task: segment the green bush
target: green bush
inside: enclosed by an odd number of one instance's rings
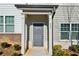
[[[17,53],[13,53],[12,56],[21,56],[22,54]]]
[[[7,48],[11,46],[11,44],[9,44],[6,42],[2,42],[1,45],[2,48]]]
[[[14,50],[17,50],[15,51],[20,50],[21,50],[21,46],[17,44],[14,44],[13,48],[14,46]]]
[[[56,45],[52,48],[55,50],[61,49],[63,47],[60,45]]]
[[[69,56],[70,55],[68,51],[64,50],[62,50],[62,46],[60,45],[55,45],[53,48],[53,55],[56,56]]]
[[[0,51],[0,55],[4,54],[2,53],[4,52]]]
[[[63,51],[61,50],[54,50],[53,55],[56,56],[62,56],[63,55]]]
[[[76,52],[78,52],[79,54],[79,45],[73,45],[69,47],[69,50]]]
[[[64,54],[61,52],[64,52],[60,49],[62,48],[61,45],[55,45],[53,48],[53,55],[55,56],[59,56]]]
[[[63,50],[63,56],[69,56],[70,54],[71,53],[67,50]]]

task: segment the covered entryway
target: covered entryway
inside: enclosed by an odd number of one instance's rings
[[[48,14],[43,14],[41,13],[41,14],[38,13],[38,14],[27,14],[27,15],[25,14],[25,33],[27,33],[27,35],[25,34],[25,38],[27,38],[27,42],[26,43],[27,43],[27,51],[26,52],[25,55],[49,55],[49,20],[48,19],[49,19],[49,17]],[[31,13],[35,13],[35,12],[31,12]],[[27,36],[27,37],[26,36]]]
[[[25,55],[48,55],[48,29],[49,25],[48,24],[48,15],[46,14],[28,14],[24,17],[26,17],[25,22],[26,26],[27,25],[26,29],[27,27],[27,36],[28,34],[27,38],[29,39],[27,39],[28,45],[27,43],[28,47],[28,48]],[[33,13],[33,12],[32,11],[32,13]],[[25,32],[26,32],[26,31],[25,30]]]
[[[45,14],[27,14],[27,15],[25,15],[25,33],[27,33],[27,37],[26,38],[27,38],[27,42],[26,41],[27,45],[29,46],[27,47],[29,51],[29,49],[34,49],[34,48],[38,48],[39,47],[39,48],[44,48],[44,49],[48,50],[48,27],[50,26],[48,25],[48,15]],[[26,35],[26,34],[25,35]]]
[[[23,38],[25,39],[22,39],[22,53],[26,55],[52,55],[52,50],[53,42],[52,44],[53,40],[53,33],[52,35],[53,31],[53,23],[52,16],[54,12],[55,6],[57,5],[15,5],[15,6],[23,11],[22,14],[24,17],[23,19],[24,23],[24,27]]]

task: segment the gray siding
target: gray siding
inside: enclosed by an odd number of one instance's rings
[[[15,25],[14,23],[15,27],[14,30],[15,28],[15,33],[22,33],[22,27],[21,29],[22,25],[22,17],[21,13],[22,11],[18,9],[13,5],[15,4],[0,4],[0,16],[14,16],[15,18]]]
[[[61,23],[69,23],[68,20],[67,7],[62,5],[63,6],[60,5],[56,11],[56,13],[53,20],[53,41],[54,45],[57,44],[59,44],[63,46],[63,48],[68,48],[69,44],[70,46],[70,41],[68,40],[61,40],[61,32],[60,34],[61,30]],[[71,23],[79,23],[79,7],[77,6],[78,7],[75,6],[72,11],[71,19]],[[73,41],[73,45],[74,44],[78,41]]]
[[[0,16],[14,16],[15,17],[14,20],[14,32],[11,34],[16,33],[20,33],[21,35],[21,43],[22,49],[21,47],[21,52],[23,55],[25,50],[24,49],[24,20],[25,18],[23,14],[22,15],[22,10],[16,8],[14,4],[0,4]],[[2,32],[5,34],[7,32]],[[9,34],[8,32],[7,34]],[[1,32],[1,34],[2,34],[2,33]]]

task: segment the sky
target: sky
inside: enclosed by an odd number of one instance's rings
[[[79,1],[77,0],[0,0],[0,4],[3,3],[10,3],[14,4],[12,3],[17,4],[42,4],[45,3],[43,4],[48,3],[50,4],[55,3],[79,3]]]

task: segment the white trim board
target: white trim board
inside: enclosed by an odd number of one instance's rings
[[[47,15],[51,13],[52,12],[24,12],[21,14],[46,14],[44,15],[48,14]]]

